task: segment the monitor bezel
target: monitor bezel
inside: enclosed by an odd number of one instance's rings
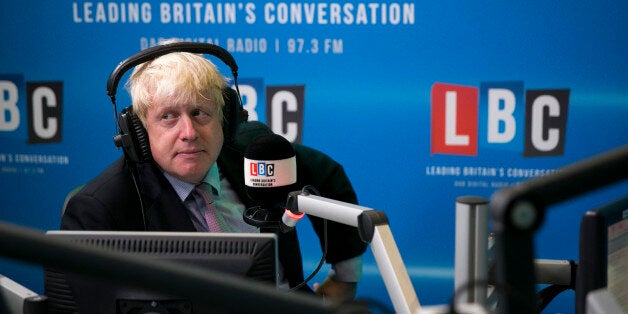
[[[608,228],[613,225],[623,220],[628,219],[623,213],[628,210],[628,196],[614,200],[592,210],[587,211],[582,217],[579,234],[579,256],[577,273],[576,278],[575,301],[577,314],[585,313],[586,303],[586,299],[589,292],[602,288],[607,287],[608,281],[608,259]]]
[[[256,279],[276,288],[279,281],[278,250],[277,235],[270,233],[223,233],[177,232],[113,231],[89,231],[54,230],[46,232],[46,237],[69,240],[74,243],[113,252],[143,257],[159,263],[187,263],[186,268],[191,263],[206,263],[200,269],[223,272],[251,279],[259,273],[247,277],[249,270],[244,274],[242,265],[264,263],[262,273],[264,280]],[[103,313],[112,313],[121,312],[120,304],[132,305],[135,309],[143,304],[149,304],[153,301],[157,301],[159,305],[168,306],[180,310],[179,308],[197,310],[205,306],[192,303],[186,298],[155,292],[148,287],[140,287],[102,281],[95,281],[91,278],[67,273],[53,269],[44,268],[44,288],[51,308],[57,308],[65,310],[83,310],[86,306],[95,307]],[[219,270],[217,264],[208,265],[211,261],[226,262],[220,263]],[[269,279],[268,267],[271,267],[273,279]],[[94,306],[102,300],[107,305]],[[90,308],[89,313],[98,313],[94,308]],[[137,241],[144,243],[141,247],[137,247]],[[269,261],[269,252],[273,253]],[[228,269],[223,268],[231,263]],[[115,299],[115,305],[110,302]]]

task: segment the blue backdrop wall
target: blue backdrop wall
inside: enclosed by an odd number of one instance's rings
[[[628,2],[618,1],[426,1],[390,2],[324,1],[308,2],[286,1],[201,2],[187,1],[3,1],[0,5],[0,199],[0,220],[41,230],[58,229],[64,196],[74,187],[86,182],[121,154],[111,142],[115,131],[112,109],[104,88],[109,74],[121,60],[166,38],[215,43],[229,50],[240,66],[239,77],[245,105],[255,119],[269,123],[278,134],[324,151],[344,165],[364,206],[386,211],[400,251],[422,304],[445,304],[453,291],[455,198],[462,195],[489,197],[494,191],[628,143]],[[551,208],[535,242],[538,258],[577,259],[577,237],[580,217],[585,211],[625,194],[628,186],[625,181]],[[40,293],[43,289],[40,267],[0,258],[0,272]],[[357,294],[390,304],[370,251],[365,259],[365,275]],[[307,223],[299,225],[306,267],[312,271],[321,254]],[[573,293],[566,292],[547,308],[546,312],[573,312]],[[117,95],[120,107],[130,103],[122,87]],[[216,61],[228,77],[227,67]]]

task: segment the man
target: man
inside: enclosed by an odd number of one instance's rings
[[[173,52],[137,66],[128,82],[134,111],[146,131],[153,161],[136,163],[120,158],[90,182],[69,201],[63,215],[61,229],[76,230],[212,231],[209,220],[205,219],[207,213],[214,215],[220,232],[259,232],[258,228],[245,223],[242,218],[243,211],[256,204],[246,196],[244,185],[243,153],[247,145],[257,136],[271,132],[262,123],[245,123],[233,141],[225,141],[223,126],[223,91],[227,81],[210,61],[199,55],[183,52]],[[360,240],[357,229],[329,221],[327,262],[332,264],[330,275],[321,285],[315,284],[316,292],[338,301],[354,298],[361,271],[361,256],[367,245]],[[341,166],[325,155],[313,149],[295,144],[298,177],[297,186],[311,185],[317,188],[322,196],[356,204],[357,198]],[[279,258],[285,281],[291,288],[303,282],[302,262],[296,230],[279,234]],[[202,181],[211,186],[211,206],[198,205],[195,189]],[[323,242],[323,222],[320,218],[310,217],[313,227]]]

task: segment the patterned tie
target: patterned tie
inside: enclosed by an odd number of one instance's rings
[[[203,182],[195,187],[195,191],[201,196],[204,201],[205,209],[203,212],[204,217],[209,229],[209,232],[221,232],[221,228],[215,213],[215,208],[213,204],[209,190],[210,186],[207,183]]]

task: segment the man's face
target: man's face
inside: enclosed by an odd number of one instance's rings
[[[221,121],[215,103],[198,96],[199,100],[180,103],[173,103],[167,98],[154,99],[152,106],[148,109],[145,122],[152,154],[155,161],[162,169],[171,175],[189,183],[197,183],[202,180],[211,166],[218,157],[224,140]]]

